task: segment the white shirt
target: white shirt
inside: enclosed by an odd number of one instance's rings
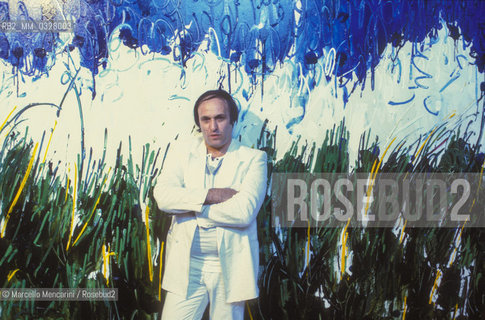
[[[215,226],[210,226],[206,224],[201,220],[198,220],[198,226],[195,231],[194,237],[191,250],[191,262],[192,266],[205,272],[221,272],[220,260],[218,255],[217,244],[217,231]],[[215,177],[222,163],[223,157],[214,158],[209,154],[207,154],[206,161],[206,166],[204,182],[206,188],[213,188],[214,186]]]

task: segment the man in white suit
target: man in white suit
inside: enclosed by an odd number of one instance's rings
[[[245,301],[259,296],[257,282],[259,262],[259,249],[256,217],[265,197],[267,182],[267,160],[264,152],[243,146],[232,138],[233,127],[238,117],[238,109],[232,97],[224,90],[212,90],[201,95],[194,105],[194,119],[202,134],[202,139],[174,144],[170,149],[154,191],[154,196],[160,209],[173,214],[172,221],[167,237],[166,264],[162,285],[167,292],[161,319],[200,319],[210,301],[210,319],[243,319]]]

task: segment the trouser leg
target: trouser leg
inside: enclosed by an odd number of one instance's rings
[[[245,301],[229,303],[226,302],[226,298],[225,289],[223,281],[222,273],[218,272],[203,272],[203,278],[206,285],[210,302],[210,316],[211,320],[244,320],[244,311]]]
[[[208,298],[207,294],[197,296],[187,299],[174,293],[168,292],[167,293],[162,313],[162,320],[172,320],[176,319],[185,320],[197,320],[201,319],[204,313],[206,307],[208,303]]]
[[[193,268],[191,268],[189,278],[188,298],[183,297],[173,293],[167,292],[162,313],[162,320],[197,320],[201,319],[208,304],[209,298],[206,287],[202,280],[202,275],[201,271]]]

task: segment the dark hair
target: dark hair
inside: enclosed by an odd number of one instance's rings
[[[200,128],[199,118],[198,113],[198,109],[199,105],[203,102],[211,99],[218,98],[224,100],[227,104],[229,109],[229,113],[230,121],[231,125],[234,125],[238,118],[238,109],[236,104],[234,100],[231,95],[224,90],[219,89],[217,90],[210,90],[204,93],[199,97],[195,103],[194,108],[194,120],[197,126]]]

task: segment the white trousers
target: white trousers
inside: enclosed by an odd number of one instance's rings
[[[244,309],[245,301],[230,303],[226,303],[225,294],[222,272],[207,272],[194,268],[190,268],[188,295],[188,299],[170,292],[167,292],[162,314],[162,320],[199,320],[201,319],[208,304],[210,301],[210,320],[244,320]]]

